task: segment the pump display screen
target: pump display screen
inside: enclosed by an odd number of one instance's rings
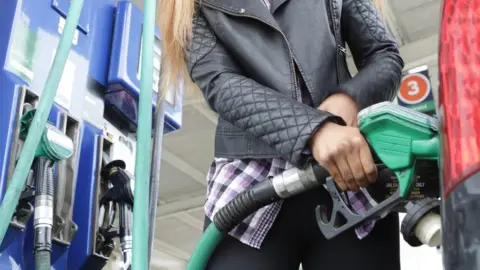
[[[159,38],[155,36],[154,54],[153,65],[153,91],[158,94],[160,86],[160,82],[161,60],[161,43]],[[165,97],[165,101],[171,105],[175,107],[175,89],[168,89]],[[140,81],[141,67],[142,61],[141,57],[142,51],[142,40],[140,43],[140,51],[137,72],[137,77]]]
[[[184,74],[178,74],[178,78],[172,77],[180,81],[169,89],[164,89],[164,82],[161,78],[161,73],[168,71],[171,67],[162,61],[165,54],[162,47],[162,36],[158,26],[148,31],[148,35],[152,31],[153,36],[149,36],[149,45],[143,44],[142,36],[147,33],[147,28],[143,28],[144,14],[132,1],[117,1],[111,46],[107,78],[104,78],[105,69],[102,62],[93,69],[92,76],[103,84],[102,79],[107,79],[105,83],[107,87],[104,99],[105,107],[125,120],[130,131],[135,131],[138,126],[138,115],[137,110],[139,106],[141,91],[148,91],[152,96],[152,109],[156,110],[157,101],[161,101],[165,116],[165,133],[177,130],[182,126],[184,86]],[[148,85],[141,86],[142,75],[148,75],[149,80]],[[148,58],[141,59],[144,52],[142,45],[148,52]],[[148,63],[149,65],[148,72],[141,66]]]

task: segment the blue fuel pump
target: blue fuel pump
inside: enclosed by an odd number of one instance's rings
[[[65,15],[70,5],[69,1],[14,1],[3,3],[0,13],[0,83],[2,87],[2,94],[0,124],[2,132],[0,147],[1,156],[0,163],[0,200],[2,200],[23,142],[20,136],[20,119],[27,108],[35,108],[38,104],[55,52],[61,34],[65,26]],[[86,94],[87,77],[89,66],[87,59],[90,52],[91,39],[86,37],[90,28],[88,15],[82,15],[81,26],[77,27],[71,53],[66,65],[55,103],[49,114],[49,122],[74,142],[73,155],[66,160],[55,164],[53,180],[56,184],[53,204],[54,210],[52,218],[56,221],[52,226],[51,237],[52,245],[51,262],[53,269],[65,269],[68,257],[68,249],[71,239],[75,234],[76,226],[72,219],[70,207],[72,200],[77,171],[78,143],[84,106],[82,102],[72,102],[72,100],[83,100]],[[23,194],[0,248],[0,269],[34,269],[34,225],[33,214],[35,204],[28,192]],[[40,193],[31,180],[24,191]],[[85,1],[86,7],[93,6],[93,1]],[[78,73],[86,75],[78,77]]]
[[[108,254],[98,247],[103,244],[98,233],[99,200],[104,189],[100,173],[104,157],[113,154],[121,143],[119,138],[125,138],[134,148],[140,83],[140,50],[143,20],[142,12],[129,1],[101,0],[84,0],[83,8],[74,35],[71,48],[58,89],[54,104],[49,115],[49,122],[73,142],[73,153],[68,159],[56,162],[52,169],[54,186],[53,201],[51,263],[52,269],[79,269],[91,266],[101,268],[108,260]],[[29,110],[36,108],[66,22],[67,13],[72,2],[68,0],[13,0],[4,2],[0,11],[0,83],[3,92],[0,101],[0,203],[3,198],[23,143],[20,133],[21,117]],[[30,174],[7,232],[0,246],[0,269],[35,269],[34,247],[35,231],[33,214],[35,210],[34,196],[36,191],[33,165]],[[183,93],[182,88],[169,93],[165,108],[165,133],[181,128]],[[158,73],[161,53],[158,45],[155,72]],[[151,89],[157,91],[158,80]],[[160,34],[157,29],[157,45],[160,39]],[[155,100],[151,108],[156,109]]]

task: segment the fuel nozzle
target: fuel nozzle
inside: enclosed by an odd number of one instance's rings
[[[40,142],[36,150],[35,155],[37,157],[46,157],[54,162],[66,159],[70,157],[73,153],[74,149],[74,145],[72,140],[57,128],[51,124],[47,123],[43,131]],[[28,133],[30,125],[37,110],[33,109],[26,112],[21,118],[20,137],[25,139]]]
[[[105,196],[105,200],[106,199],[118,202],[124,202],[129,204],[133,206],[134,186],[134,178],[126,169],[126,165],[124,161],[120,160],[114,160],[103,167],[102,172],[102,178],[112,184],[112,187],[110,188]]]
[[[35,153],[35,157],[33,178],[29,181],[30,186],[35,180],[35,196],[34,223],[35,237],[34,242],[35,260],[37,265],[50,265],[52,244],[53,211],[54,193],[54,174],[53,170],[54,162],[60,161],[71,157],[74,151],[74,146],[73,141],[60,130],[48,122],[42,130],[34,130],[34,132],[42,132],[41,138]],[[26,111],[21,118],[20,137],[26,139],[28,133],[36,111],[35,109],[25,108]]]
[[[126,268],[130,267],[132,256],[132,237],[133,215],[134,191],[134,177],[127,171],[125,162],[119,160],[115,160],[105,165],[102,171],[102,178],[110,183],[111,186],[105,195],[103,200],[116,202],[119,206],[119,235],[121,246],[124,262]]]

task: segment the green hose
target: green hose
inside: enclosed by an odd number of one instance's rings
[[[203,234],[192,255],[185,270],[201,270],[206,268],[208,262],[210,257],[213,253],[215,249],[222,239],[223,239],[224,235],[215,225],[212,221]]]
[[[42,134],[39,130],[43,130],[46,125],[48,118],[64,68],[67,59],[70,51],[75,31],[77,27],[83,4],[83,0],[71,0],[65,26],[49,73],[43,89],[35,115],[29,128],[29,131],[19,157],[18,161],[0,207],[0,243],[2,243],[17,205],[27,177],[34,159],[36,150],[41,138]]]
[[[149,208],[149,196],[151,156],[152,119],[153,71],[155,26],[156,0],[144,0],[144,18],[142,36],[142,53],[141,80],[139,100],[136,158],[135,167],[134,209],[133,226],[133,251],[132,270],[142,270],[149,269],[148,260],[148,253],[149,218],[148,214]]]

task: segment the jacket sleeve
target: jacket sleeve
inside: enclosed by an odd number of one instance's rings
[[[199,9],[194,17],[193,24],[193,33],[187,55],[187,65],[189,73],[192,79],[201,89],[208,104],[222,118],[250,135],[266,142],[278,152],[281,157],[298,167],[304,166],[312,156],[308,154],[307,145],[311,135],[326,121],[333,121],[344,125],[343,119],[326,112],[320,111],[296,101],[290,97],[262,85],[253,80],[241,75],[241,69],[216,37],[208,22]]]
[[[340,85],[340,90],[348,94],[356,100],[361,109],[373,104],[388,100],[393,100],[396,94],[401,78],[404,64],[399,52],[397,44],[380,17],[379,12],[373,4],[371,0],[343,0],[341,25],[343,38],[348,44],[357,68],[359,72],[350,80]]]

